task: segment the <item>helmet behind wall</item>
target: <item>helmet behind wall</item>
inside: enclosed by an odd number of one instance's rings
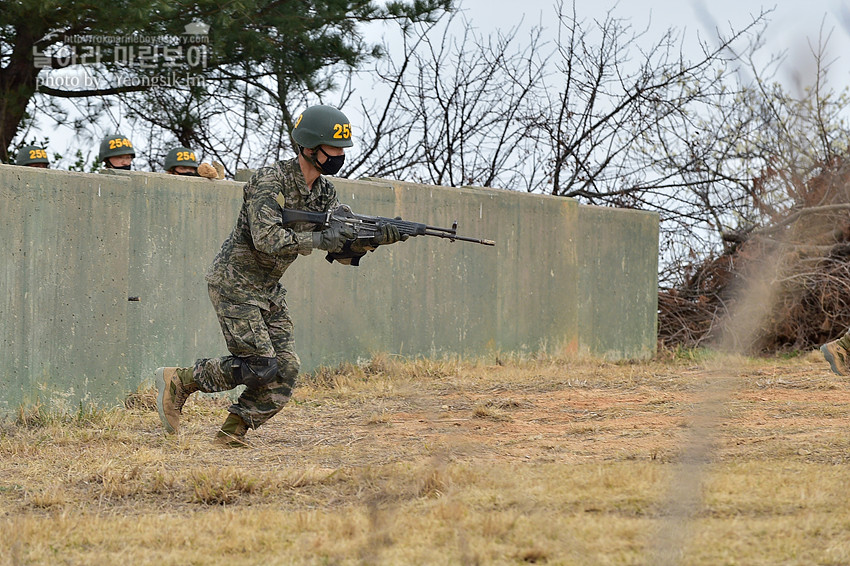
[[[44,163],[45,164],[50,164],[46,152],[42,147],[31,145],[23,147],[18,151],[15,162],[16,165],[28,165]]]
[[[130,155],[135,158],[135,153],[132,142],[127,137],[120,134],[116,134],[106,137],[101,141],[99,155],[99,161],[103,162],[107,158],[122,155]]]
[[[192,167],[197,168],[198,164],[196,157],[195,152],[189,148],[185,147],[180,147],[170,150],[165,159],[164,165],[165,171],[171,171],[172,168],[179,166]]]

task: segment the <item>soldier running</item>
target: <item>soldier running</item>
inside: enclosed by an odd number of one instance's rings
[[[168,433],[178,432],[182,406],[193,392],[223,392],[244,384],[246,388],[235,403],[228,408],[229,414],[216,436],[216,442],[229,447],[248,446],[245,438],[248,428],[256,429],[281,410],[290,398],[301,363],[294,349],[293,326],[285,300],[285,290],[280,283],[281,276],[299,255],[308,255],[316,248],[333,253],[361,254],[376,247],[407,239],[392,224],[382,225],[380,234],[365,244],[352,243],[353,231],[343,224],[316,231],[313,223],[282,224],[283,207],[320,213],[335,209],[339,204],[334,186],[324,175],[335,175],[344,164],[345,148],[353,146],[350,122],[342,112],[332,107],[319,105],[307,108],[297,119],[291,134],[297,146],[297,157],[258,170],[244,186],[243,203],[235,227],[206,273],[209,295],[216,312],[230,355],[196,361],[193,367],[164,367],[156,370],[157,406],[162,423]]]

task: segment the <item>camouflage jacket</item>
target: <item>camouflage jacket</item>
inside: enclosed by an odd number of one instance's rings
[[[283,304],[285,291],[279,281],[284,272],[300,254],[305,255],[312,252],[312,231],[316,226],[311,223],[300,223],[287,227],[282,226],[282,202],[288,208],[319,212],[331,210],[339,205],[334,185],[321,175],[313,184],[312,191],[308,189],[296,157],[258,170],[245,185],[243,191],[243,203],[234,229],[225,241],[206,274],[206,281],[216,288],[222,296],[233,302],[251,304],[267,309],[270,303]]]

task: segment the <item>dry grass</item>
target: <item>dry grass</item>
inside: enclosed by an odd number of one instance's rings
[[[16,422],[0,426],[0,564],[368,564],[652,564],[670,522],[669,494],[684,465],[698,466],[701,480],[676,526],[683,534],[672,554],[680,564],[850,564],[850,513],[848,504],[850,388],[814,355],[790,360],[734,359],[734,375],[709,447],[697,462],[683,461],[706,383],[726,363],[694,351],[650,362],[620,364],[545,358],[500,358],[497,363],[398,359],[379,355],[365,364],[323,370],[302,380],[290,405],[266,426],[249,433],[253,448],[238,450],[219,448],[210,441],[228,402],[193,397],[185,408],[183,432],[166,438],[146,391],[136,392],[123,410],[81,409],[76,415],[51,415],[38,408],[20,413]]]

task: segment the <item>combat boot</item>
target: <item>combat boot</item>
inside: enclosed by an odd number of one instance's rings
[[[168,433],[176,433],[179,429],[179,422],[183,406],[190,395],[200,389],[193,377],[193,368],[161,367],[156,370],[156,385],[158,390],[157,401],[157,408],[162,424]]]
[[[241,417],[234,413],[230,413],[221,428],[216,435],[215,439],[215,443],[226,447],[234,447],[241,448],[250,446],[245,437],[248,427]]]
[[[830,365],[832,371],[836,374],[842,376],[850,375],[850,367],[848,367],[848,352],[846,343],[847,335],[839,339],[822,345],[820,349],[826,360]]]

